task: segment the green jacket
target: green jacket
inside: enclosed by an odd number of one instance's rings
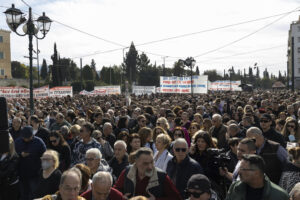
[[[265,178],[264,183],[263,200],[289,200],[289,196],[286,191],[277,185],[270,181],[268,177],[266,175]],[[244,183],[240,181],[233,182],[229,189],[226,199],[227,200],[245,200],[246,198],[246,183]]]

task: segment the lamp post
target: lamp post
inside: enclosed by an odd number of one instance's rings
[[[187,58],[183,61],[186,66],[190,68],[191,84],[191,94],[193,98],[193,82],[192,84],[193,80],[193,70],[192,72],[194,65],[195,67],[196,62],[194,58],[193,57],[189,57]]]
[[[227,71],[229,72],[230,80],[230,91],[232,91],[232,76],[233,68],[231,68]]]
[[[18,35],[20,36],[24,36],[28,35],[29,41],[29,61],[30,67],[29,72],[30,70],[30,110],[32,115],[34,111],[33,90],[33,76],[32,72],[33,48],[32,40],[34,35],[37,39],[41,39],[45,38],[46,34],[49,32],[51,24],[52,21],[46,16],[44,12],[42,16],[38,17],[38,19],[33,21],[32,16],[32,10],[30,6],[29,8],[29,12],[28,19],[25,18],[23,14],[19,9],[15,8],[14,4],[12,4],[12,7],[8,9],[4,12],[6,15],[6,20],[8,25],[10,29]],[[17,28],[24,23],[25,23],[23,27],[24,34],[22,34],[18,33]],[[39,30],[42,34],[42,37],[38,37],[38,34]]]

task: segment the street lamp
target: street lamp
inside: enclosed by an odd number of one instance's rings
[[[193,57],[189,57],[187,58],[183,61],[186,66],[189,67],[190,67],[191,84],[191,94],[193,98],[193,86],[192,88],[193,84],[192,86],[193,78],[193,70],[192,72],[194,65],[195,67],[196,62],[194,58]]]
[[[232,74],[234,70],[233,71],[233,67],[228,70],[230,77],[230,91],[232,91]]]
[[[28,19],[25,18],[23,14],[19,9],[15,8],[14,4],[12,4],[12,7],[8,9],[4,12],[6,15],[6,21],[10,29],[18,35],[20,36],[24,36],[28,35],[29,39],[29,56],[30,70],[29,68],[30,74],[30,110],[32,115],[34,111],[33,92],[33,85],[32,64],[33,56],[32,58],[33,47],[32,40],[34,35],[37,39],[41,39],[45,38],[46,34],[49,32],[51,24],[52,21],[46,16],[44,12],[42,16],[38,17],[38,19],[33,21],[32,16],[32,10],[30,6],[29,9],[29,14]],[[17,32],[18,27],[24,23],[25,23],[23,27],[24,34],[21,34]],[[42,37],[38,37],[38,34],[39,30],[42,34]]]

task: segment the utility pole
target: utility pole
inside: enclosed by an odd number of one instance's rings
[[[165,68],[165,59],[169,57],[167,56],[162,57],[163,59],[163,75],[164,77],[166,73]]]
[[[295,87],[295,82],[294,84],[295,80],[293,79],[295,79],[294,64],[294,37],[292,37],[292,45],[291,49],[292,57],[292,90],[294,93]]]
[[[81,92],[83,89],[83,83],[82,80],[83,82],[82,77],[82,58],[80,58],[80,76],[81,88]]]

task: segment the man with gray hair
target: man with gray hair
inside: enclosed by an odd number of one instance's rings
[[[255,142],[257,149],[257,155],[259,155],[264,159],[266,166],[266,173],[272,182],[278,184],[280,179],[283,168],[287,162],[288,154],[287,152],[279,143],[266,139],[260,129],[256,127],[252,127],[247,130],[246,134],[247,138],[253,138],[257,141]]]
[[[297,183],[293,188],[289,194],[290,198],[290,200],[300,200],[300,183]]]
[[[166,170],[173,183],[179,191],[182,199],[183,197],[184,199],[185,194],[184,190],[186,189],[189,178],[194,174],[199,174],[199,173],[203,174],[203,170],[199,163],[193,159],[188,156],[188,145],[185,139],[181,138],[179,138],[175,140],[173,147],[174,157],[168,163],[167,168]]]
[[[97,172],[102,171],[104,171],[112,173],[112,170],[108,164],[103,158],[102,160],[102,155],[99,149],[97,148],[92,148],[88,150],[87,151],[85,157],[85,161],[86,165],[90,168],[91,174],[92,174],[91,177]]]
[[[112,124],[110,122],[106,122],[105,124],[104,122],[103,131],[103,136],[102,136],[104,140],[108,141],[112,148],[114,147],[114,144],[116,140],[116,136],[114,135],[113,130]]]
[[[223,124],[222,120],[222,116],[219,114],[214,114],[212,117],[212,123],[214,125],[210,128],[209,132],[211,136],[216,138],[218,141],[217,145],[219,149],[220,148],[224,148],[228,147],[227,143],[226,138],[227,127]]]
[[[128,156],[128,155],[126,151],[127,147],[126,143],[122,140],[119,140],[115,142],[114,147],[114,157],[108,162],[111,167],[113,170],[113,175],[117,178],[125,168],[129,165]]]
[[[166,173],[162,171],[154,166],[153,153],[150,148],[142,147],[136,151],[135,158],[135,164],[126,168],[121,174],[118,179],[114,187],[123,193],[125,199],[141,195],[149,198],[149,200],[161,199],[170,200],[177,200],[181,199],[179,193]]]
[[[83,197],[87,200],[122,200],[124,199],[122,193],[116,189],[111,187],[113,182],[111,174],[107,172],[98,172],[93,176],[92,183],[92,189],[91,189],[87,191],[80,195]]]

